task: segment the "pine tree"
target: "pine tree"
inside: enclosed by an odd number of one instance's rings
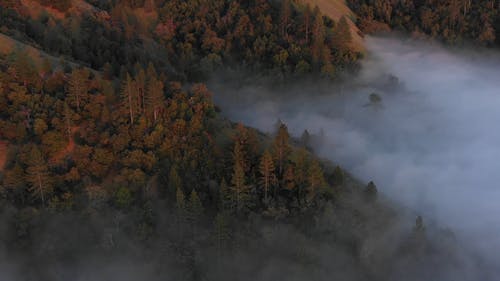
[[[186,220],[187,216],[187,208],[185,200],[185,196],[183,191],[182,188],[177,188],[176,193],[176,204],[175,202],[176,212],[177,222],[179,229],[181,229]]]
[[[288,29],[290,24],[291,12],[291,5],[290,0],[283,0],[282,3],[280,15],[280,22],[281,34],[284,39],[288,41]]]
[[[311,137],[309,132],[307,131],[309,130],[304,130],[303,134],[301,135],[300,142],[302,147],[308,149],[310,149],[311,141]]]
[[[226,211],[232,211],[232,197],[231,190],[228,186],[224,178],[221,181],[220,185],[219,194],[219,210]]]
[[[297,188],[297,197],[299,204],[304,197],[304,192],[307,186],[309,166],[310,162],[307,151],[303,148],[298,150],[297,155],[295,159],[295,174],[294,172],[295,185]]]
[[[247,163],[244,150],[240,142],[238,141],[237,140],[234,144],[234,146],[232,155],[233,159],[233,163],[234,165],[237,163],[241,166],[244,172],[246,171]]]
[[[308,194],[309,200],[312,200],[315,196],[319,188],[327,186],[326,185],[326,181],[325,181],[323,172],[319,163],[317,160],[313,160],[310,165],[309,167],[308,174]]]
[[[246,205],[247,201],[249,198],[249,187],[245,181],[245,175],[244,170],[240,162],[235,162],[233,174],[231,184],[232,182],[231,190],[233,202],[237,212],[240,212]]]
[[[276,136],[274,140],[273,152],[275,160],[277,161],[278,176],[280,177],[283,175],[285,164],[289,156],[291,149],[289,143],[289,138],[288,130],[285,124],[281,124],[279,128]]]
[[[180,189],[182,190],[183,186],[182,185],[182,181],[179,175],[178,176],[177,168],[174,166],[172,166],[169,171],[168,184],[169,194],[172,195]]]
[[[88,71],[84,70],[79,70],[75,69],[72,73],[69,82],[68,96],[71,100],[73,104],[75,104],[77,111],[80,111],[81,104],[88,92],[87,80],[88,76]]]
[[[146,74],[143,68],[138,65],[136,65],[137,73],[134,80],[135,80],[136,93],[137,99],[137,108],[142,110],[143,113],[146,113],[146,90],[147,92],[146,75]]]
[[[260,162],[259,171],[261,175],[260,179],[262,188],[264,189],[264,198],[265,202],[268,202],[268,192],[271,187],[275,181],[275,175],[274,173],[275,169],[272,157],[270,153],[266,150],[263,155]]]
[[[147,90],[147,94],[146,105],[149,111],[152,112],[154,121],[158,119],[160,112],[164,109],[165,105],[165,99],[163,91],[163,87],[164,87],[163,83],[155,78],[151,78],[148,83]]]
[[[351,44],[352,40],[352,35],[350,31],[350,27],[345,16],[342,16],[336,26],[334,32],[334,36],[333,40],[336,48],[341,51],[345,51],[349,49],[349,45]]]
[[[370,181],[366,187],[364,191],[366,200],[369,202],[373,202],[376,200],[377,196],[378,193],[377,188],[373,181]]]
[[[71,110],[66,102],[64,104],[63,114],[64,124],[64,132],[68,139],[68,142],[70,142],[72,138],[72,114]]]
[[[32,194],[34,198],[42,200],[42,205],[45,206],[45,202],[50,196],[53,190],[52,179],[45,159],[41,151],[35,146],[31,151],[28,166],[26,170],[26,179],[30,186],[29,190]]]
[[[325,28],[323,18],[320,12],[318,7],[316,6],[314,10],[314,14],[313,35],[313,43],[311,51],[313,62],[317,64],[320,60],[323,51],[325,38]]]
[[[23,204],[24,202],[24,194],[26,190],[27,183],[25,181],[26,177],[23,169],[19,163],[16,163],[14,167],[5,171],[2,181],[3,181],[3,186],[7,189],[13,192],[13,194],[20,197]]]
[[[309,44],[309,38],[311,30],[311,22],[312,12],[309,3],[307,3],[305,8],[303,12],[303,25],[304,25],[303,29],[305,37],[305,44]]]
[[[131,76],[127,72],[125,81],[123,82],[121,95],[122,97],[122,107],[126,110],[124,111],[128,111],[131,125],[134,123],[134,115],[136,111],[136,104],[135,99],[136,95],[135,88],[135,81],[132,80]]]

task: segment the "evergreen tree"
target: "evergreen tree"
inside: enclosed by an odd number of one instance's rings
[[[334,36],[333,40],[336,48],[341,51],[343,52],[348,50],[350,45],[352,41],[352,35],[350,31],[350,27],[347,20],[345,16],[342,16],[336,26],[334,32]]]
[[[168,190],[171,192],[168,192],[172,195],[177,192],[178,189],[182,190],[183,186],[182,185],[182,181],[179,175],[178,174],[176,166],[172,166],[170,169],[169,173],[168,182]]]
[[[149,80],[147,88],[147,93],[146,106],[153,115],[153,120],[157,122],[160,112],[165,108],[165,99],[163,91],[164,86],[162,82],[153,77]]]
[[[237,212],[240,212],[246,205],[249,198],[249,187],[246,183],[244,170],[240,162],[235,162],[233,170],[233,174],[231,184],[232,182],[231,191],[232,195],[233,203]]]
[[[288,41],[288,29],[290,24],[291,12],[291,5],[290,0],[283,0],[282,3],[280,15],[280,22],[281,34],[284,39]]]
[[[219,194],[219,210],[226,211],[232,211],[232,195],[231,190],[227,184],[224,178],[221,181],[220,185]]]
[[[122,98],[122,107],[125,109],[123,110],[128,112],[130,120],[130,124],[131,126],[134,122],[134,117],[137,109],[136,104],[136,98],[137,94],[135,90],[135,81],[133,81],[131,76],[127,72],[126,76],[125,81],[123,81],[121,94]]]
[[[376,185],[372,182],[374,181],[370,181],[366,187],[364,193],[365,193],[365,197],[368,202],[373,202],[377,199],[377,195],[378,193]]]
[[[29,190],[34,198],[41,200],[43,206],[45,206],[46,201],[52,193],[53,189],[52,178],[49,171],[45,158],[41,151],[37,147],[33,147],[30,154],[30,157],[26,171],[26,179],[30,186]]]
[[[273,149],[274,157],[277,162],[278,176],[280,177],[283,175],[285,164],[289,156],[291,149],[289,143],[289,137],[288,130],[285,124],[281,124],[279,128],[276,136],[274,140],[274,144]]]
[[[73,104],[75,105],[78,111],[80,112],[81,104],[87,94],[88,90],[87,81],[88,75],[88,71],[83,69],[80,70],[76,69],[72,72],[69,83],[68,96]]]
[[[262,188],[264,189],[264,198],[265,202],[268,202],[268,192],[271,187],[275,181],[275,169],[272,157],[270,153],[266,150],[261,158],[260,166],[259,167],[259,171],[261,175],[260,179]]]
[[[323,172],[319,163],[317,160],[313,160],[310,165],[309,167],[308,174],[308,196],[309,200],[312,200],[315,196],[317,192],[318,189],[326,186],[326,181],[325,181]]]
[[[313,44],[311,48],[311,52],[312,58],[313,63],[318,64],[320,60],[323,50],[325,47],[324,40],[325,42],[325,28],[323,18],[321,13],[318,7],[315,7],[313,15],[314,15],[313,34]]]

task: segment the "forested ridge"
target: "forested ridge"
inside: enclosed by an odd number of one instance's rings
[[[41,60],[37,60],[20,45],[0,54],[0,154],[0,200],[0,279],[17,280],[233,280],[273,280],[277,278],[325,280],[333,277],[345,280],[395,280],[411,271],[416,281],[427,275],[419,269],[437,263],[450,269],[460,265],[453,234],[439,229],[427,230],[421,218],[408,220],[379,195],[375,183],[361,183],[340,167],[315,155],[313,147],[322,141],[322,135],[305,132],[299,137],[290,135],[286,124],[278,120],[272,133],[264,133],[227,120],[212,99],[212,94],[205,80],[218,69],[244,69],[245,73],[264,73],[283,83],[306,78],[334,81],[347,72],[356,71],[361,54],[351,48],[351,33],[345,17],[335,21],[322,15],[319,9],[294,1],[204,1],[200,0],[180,1],[27,1],[0,1],[0,32],[40,51]],[[440,237],[439,246],[428,239],[428,233]]]
[[[348,4],[358,16],[358,25],[364,32],[378,32],[393,29],[420,36],[424,35],[441,40],[449,44],[462,44],[473,43],[489,46],[498,46],[500,26],[499,3],[494,1],[450,0],[443,1],[429,0],[406,0],[402,1],[380,0],[348,0]]]

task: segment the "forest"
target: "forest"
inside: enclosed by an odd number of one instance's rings
[[[0,259],[0,280],[328,280],[403,280],[421,280],[433,275],[448,280],[450,270],[461,267],[460,249],[451,231],[426,225],[423,218],[400,210],[380,194],[374,181],[363,183],[337,164],[322,157],[314,149],[324,136],[305,130],[301,136],[291,135],[285,122],[276,119],[273,132],[263,132],[228,119],[213,100],[214,94],[206,83],[213,73],[223,70],[270,77],[279,85],[305,80],[339,83],[348,74],[356,73],[365,54],[352,46],[352,32],[347,14],[336,20],[326,16],[318,8],[299,1],[253,0],[249,1],[79,0],[1,0],[0,5],[0,33],[14,44],[0,40]],[[362,1],[350,0],[348,4],[359,17],[357,23],[363,31],[372,32],[383,24],[392,29],[423,33],[454,44],[471,40],[487,45],[496,45],[496,7],[486,2],[456,1],[444,5],[442,1]],[[426,10],[430,2],[439,2],[439,9]],[[456,5],[455,13],[448,14],[450,5]]]

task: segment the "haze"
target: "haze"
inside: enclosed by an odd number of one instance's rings
[[[278,118],[287,123],[291,132],[298,136],[306,129],[313,133],[324,132],[326,141],[314,148],[322,155],[328,156],[330,160],[340,164],[351,173],[365,181],[374,180],[380,190],[390,198],[422,215],[428,221],[436,221],[451,228],[457,236],[470,250],[479,255],[492,268],[499,266],[496,257],[500,244],[500,238],[497,234],[500,230],[500,187],[500,172],[498,165],[500,158],[500,132],[498,123],[500,119],[500,72],[497,55],[480,51],[466,53],[447,50],[435,44],[392,39],[367,38],[369,55],[355,84],[337,87],[307,83],[287,88],[287,99],[280,98],[276,91],[249,81],[235,89],[228,90],[227,81],[211,83],[215,93],[226,92],[215,97],[216,101],[230,118],[269,132]],[[381,105],[370,105],[368,96],[374,92],[382,97]],[[399,82],[390,82],[389,75],[397,76]]]

